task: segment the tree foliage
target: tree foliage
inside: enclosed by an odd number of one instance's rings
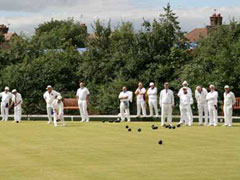
[[[169,4],[161,15],[151,22],[143,20],[141,30],[136,30],[131,22],[123,22],[117,27],[113,29],[110,21],[105,23],[97,19],[92,26],[93,34],[89,36],[86,30],[79,22],[72,19],[62,20],[53,20],[44,23],[38,26],[35,33],[32,37],[26,37],[22,35],[7,42],[9,48],[0,50],[0,87],[2,88],[7,85],[11,88],[16,88],[23,94],[24,102],[24,111],[27,113],[42,113],[46,110],[42,95],[45,91],[46,85],[50,84],[65,97],[74,97],[77,89],[79,81],[84,81],[90,91],[90,104],[89,108],[91,113],[102,114],[117,114],[119,105],[118,95],[123,85],[127,86],[129,90],[134,91],[137,87],[138,82],[142,81],[145,87],[148,87],[149,82],[154,81],[160,91],[162,84],[166,81],[170,82],[172,88],[175,92],[180,88],[182,80],[188,80],[193,90],[198,85],[202,85],[206,87],[212,83],[216,85],[222,94],[222,88],[225,84],[229,84],[235,90],[240,88],[238,83],[240,79],[239,69],[240,45],[240,25],[236,21],[227,26],[221,26],[213,30],[206,39],[201,39],[193,53],[188,53],[188,45],[175,14],[171,9]],[[87,51],[83,53],[78,52],[76,47],[86,47]],[[131,106],[131,112],[135,113],[135,106]]]
[[[224,90],[223,87],[227,84],[233,88],[235,92],[239,97],[240,93],[239,91],[240,87],[239,84],[240,78],[240,74],[239,70],[240,66],[240,29],[240,24],[233,21],[228,25],[220,26],[214,29],[213,28],[207,38],[202,39],[198,42],[198,46],[194,52],[194,57],[192,61],[182,68],[183,73],[181,75],[182,79],[188,79],[192,86],[193,87],[199,84],[203,84],[206,88],[209,84],[214,84],[219,91],[221,96]]]

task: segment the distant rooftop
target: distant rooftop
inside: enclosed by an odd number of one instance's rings
[[[6,41],[8,41],[14,36],[18,34],[12,32],[8,32],[9,28],[10,27],[5,26],[4,24],[0,24],[0,33],[2,33],[3,34]]]
[[[219,14],[214,13],[210,18],[210,25],[209,25],[204,28],[196,28],[188,33],[186,34],[186,38],[192,43],[194,43],[198,41],[201,37],[204,38],[206,38],[208,34],[211,29],[217,27],[217,26],[221,26],[222,24],[223,17]]]

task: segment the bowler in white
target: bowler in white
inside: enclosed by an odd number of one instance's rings
[[[170,126],[172,126],[172,109],[174,106],[174,96],[173,91],[169,89],[169,83],[167,82],[165,83],[164,84],[164,88],[160,93],[160,97],[159,102],[161,109],[161,126],[164,126],[165,122],[165,118],[167,117],[167,121]]]
[[[157,94],[157,89],[152,81],[149,85],[150,87],[147,92],[148,97],[148,101],[150,112],[150,116],[153,117],[153,108],[155,111],[155,117],[158,117],[158,109]]]
[[[118,99],[119,97],[120,103],[120,110],[121,122],[125,121],[125,116],[127,119],[129,123],[130,121],[130,115],[129,102],[130,96],[129,92],[128,92],[126,87],[125,86],[121,89],[123,90],[120,92]]]
[[[142,83],[140,82],[138,85],[138,87],[135,92],[135,93],[137,100],[137,117],[141,117],[140,116],[142,110],[143,117],[146,117],[146,106],[145,99],[146,89],[144,88]]]
[[[209,122],[208,126],[217,126],[218,120],[217,107],[218,93],[219,92],[215,91],[215,87],[214,85],[210,85],[209,88],[210,88],[210,92],[207,94],[206,99],[208,104],[209,118]]]
[[[190,96],[192,101],[193,101],[192,96],[192,91],[188,86],[187,80],[186,82],[185,80],[182,84],[183,87],[181,88],[180,89],[178,93],[178,97],[180,98],[180,112],[182,108],[181,107],[181,95],[184,93],[183,90],[184,87],[187,88],[188,96]],[[191,118],[190,121],[193,122],[193,117],[192,110],[190,107],[190,114]],[[182,119],[181,117],[180,123],[184,121],[186,119]],[[182,114],[182,112],[179,113]]]
[[[48,124],[52,123],[53,107],[52,107],[54,99],[58,98],[56,97],[60,95],[60,93],[54,90],[53,89],[51,85],[48,85],[46,89],[47,90],[44,94],[43,97],[46,103],[46,106],[48,118]]]
[[[234,93],[230,91],[230,89],[228,85],[227,85],[223,88],[225,89],[224,96],[224,118],[225,122],[223,126],[227,126],[231,127],[232,125],[232,120],[233,108],[234,104],[235,106],[236,100]]]
[[[14,107],[14,122],[19,123],[21,122],[22,112],[22,105],[23,101],[22,96],[19,92],[18,93],[16,89],[13,89],[12,92],[13,96],[12,97],[12,101],[11,106]]]
[[[89,118],[87,109],[89,102],[89,97],[90,93],[87,87],[85,87],[83,82],[80,82],[79,86],[81,87],[77,90],[76,96],[78,99],[78,105],[81,117],[81,122],[89,122]]]
[[[54,118],[54,126],[57,127],[58,125],[58,120],[60,120],[62,124],[62,126],[65,126],[64,117],[64,111],[63,107],[64,107],[62,100],[62,96],[59,95],[53,102],[53,106]]]
[[[193,122],[192,120],[191,113],[191,105],[193,104],[193,100],[191,95],[188,92],[188,91],[187,87],[183,87],[183,92],[180,97],[180,108],[181,118],[179,124],[183,123],[182,119],[186,120],[185,121],[185,125],[187,126],[191,126]]]
[[[200,86],[197,86],[195,92],[195,97],[197,101],[197,104],[199,116],[199,125],[202,125],[203,123],[203,113],[204,115],[205,120],[204,125],[208,125],[208,107],[206,97],[208,93],[206,89]]]
[[[10,104],[8,103],[10,103],[10,99],[12,99],[12,95],[9,91],[9,87],[5,87],[4,92],[1,92],[0,95],[1,99],[2,97],[1,104],[1,111],[2,121],[8,121],[9,109]]]

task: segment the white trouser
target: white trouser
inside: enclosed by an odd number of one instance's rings
[[[149,103],[150,115],[151,116],[153,116],[153,108],[154,108],[156,116],[157,118],[158,116],[158,105],[157,100],[149,100],[148,103]]]
[[[79,100],[78,103],[78,105],[80,113],[82,120],[83,123],[84,121],[87,122],[89,121],[88,113],[87,108],[87,101],[85,100]]]
[[[209,125],[213,125],[216,126],[217,124],[217,111],[214,105],[212,104],[208,104],[209,118]]]
[[[8,121],[9,108],[7,107],[6,106],[7,103],[3,102],[1,102],[1,112],[2,120],[4,121]]]
[[[190,120],[189,121],[192,126],[193,120],[193,115],[191,107],[191,104],[190,107],[189,111],[190,115]]]
[[[207,103],[198,103],[198,107],[199,119],[199,124],[202,124],[203,122],[203,113],[204,115],[205,121],[205,125],[209,124],[208,123],[208,107]]]
[[[167,120],[168,124],[172,125],[172,105],[170,104],[162,104],[161,107],[161,125],[163,126],[165,122],[165,118],[167,117]]]
[[[128,121],[130,121],[130,113],[129,106],[129,102],[125,102],[127,103],[127,107],[124,102],[121,102],[120,105],[120,109],[121,121],[124,121],[125,119],[125,115]]]
[[[179,123],[183,123],[183,119],[185,121],[185,125],[187,125],[191,126],[193,122],[192,120],[191,113],[191,106],[189,105],[180,105],[180,108],[181,118]]]
[[[21,105],[18,105],[14,107],[14,121],[16,121],[20,122],[21,120],[22,114],[22,110]]]
[[[51,107],[47,107],[47,113],[49,122],[52,122],[52,118],[53,108]]]
[[[224,105],[224,115],[225,123],[223,124],[227,125],[232,126],[232,117],[233,109],[232,105]]]
[[[63,114],[65,114],[61,111],[59,112],[54,112],[54,124],[56,128],[57,124],[58,126],[57,121],[59,118],[64,126],[65,125],[64,118]]]
[[[142,109],[142,113],[145,118],[146,114],[146,105],[145,101],[137,101],[137,116],[140,116],[141,112]]]

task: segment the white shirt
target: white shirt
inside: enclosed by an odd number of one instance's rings
[[[160,105],[165,104],[169,104],[174,105],[174,98],[173,91],[169,89],[168,90],[164,89],[163,89],[160,94],[160,99],[159,103]]]
[[[56,97],[60,95],[60,93],[54,90],[52,90],[50,94],[48,91],[45,92],[43,96],[46,102],[47,106],[48,107],[52,107],[52,102],[53,104],[54,99],[56,99]]]
[[[120,101],[123,102],[129,101],[129,96],[129,95],[128,91],[124,92],[123,90],[121,93],[120,91],[119,97]],[[120,99],[120,98],[124,98],[122,97],[128,97],[127,99]]]
[[[10,99],[12,98],[12,94],[9,92],[5,93],[7,92],[1,92],[0,95],[1,98],[2,96],[2,102],[5,103],[9,103]]]
[[[234,93],[232,92],[226,93],[225,91],[224,96],[224,105],[229,106],[233,106],[231,105],[235,104],[236,101]]]
[[[62,101],[61,100],[59,104],[58,101],[58,99],[56,99],[54,100],[52,105],[54,110],[56,110],[58,114],[65,112],[63,110],[63,108],[64,106]]]
[[[146,92],[146,90],[144,87],[140,89],[139,87],[136,91],[138,91],[139,95],[138,93],[137,97],[137,101],[140,102],[145,101],[144,97]],[[144,93],[142,94],[139,93]]]
[[[203,104],[207,102],[206,99],[206,97],[208,93],[206,89],[204,88],[203,87],[201,92],[200,92],[197,90],[195,90],[195,97],[198,103],[199,104]]]
[[[152,88],[149,88],[147,92],[148,96],[148,100],[157,100],[157,89],[155,86],[152,90]]]
[[[192,91],[191,89],[187,87],[187,93],[190,98],[190,102],[192,102],[189,104],[193,104]],[[180,104],[180,105],[184,103],[181,102],[182,101],[181,96],[184,95],[183,87],[179,90],[178,95],[180,99]]]
[[[192,98],[188,93],[186,94],[182,94],[180,97],[180,99],[181,105],[185,106],[190,105],[193,103]]]
[[[76,96],[78,96],[78,99],[81,100],[85,101],[86,100],[88,95],[90,94],[88,89],[85,87],[81,88],[80,87],[77,91]]]
[[[14,103],[15,106],[17,105],[17,106],[21,106],[21,104],[23,103],[22,97],[20,93],[17,93],[16,95],[13,94],[12,96],[12,102]],[[18,105],[16,104],[19,103]],[[20,102],[20,103],[19,102]]]
[[[208,103],[208,105],[215,106],[213,105],[217,105],[218,92],[216,91],[212,91],[214,92],[209,92],[206,97],[206,99]]]
[[[183,93],[184,95],[183,88],[184,87],[180,88],[179,92],[178,93],[179,98]],[[187,91],[190,96],[192,97],[192,90],[188,87],[187,86]]]

